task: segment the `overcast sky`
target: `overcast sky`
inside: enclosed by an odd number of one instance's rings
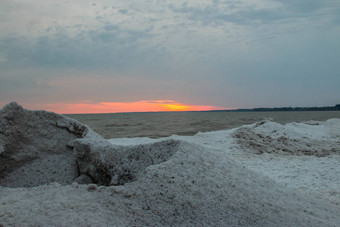
[[[0,107],[11,101],[16,101],[25,106],[42,108],[53,105],[88,103],[131,103],[148,100],[171,100],[189,105],[199,105],[229,108],[295,106],[317,106],[334,105],[340,103],[340,0],[334,0],[203,0],[198,1],[134,0],[126,1],[108,0],[97,1],[77,0],[64,1],[46,0],[0,0]]]

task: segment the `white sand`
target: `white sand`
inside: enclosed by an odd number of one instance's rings
[[[47,226],[53,225],[64,226],[74,225],[115,226],[171,226],[299,226],[340,226],[340,220],[340,119],[333,119],[316,125],[297,123],[282,125],[270,121],[241,127],[236,129],[197,134],[191,137],[179,136],[154,140],[147,138],[117,139],[105,140],[88,128],[75,121],[45,112],[37,112],[22,110],[14,103],[0,111],[0,177],[0,224],[5,225],[34,226],[38,225]],[[82,182],[86,178],[103,185],[70,183],[70,174],[74,174],[73,168],[78,169],[73,181]],[[17,164],[13,167],[3,167],[6,162]],[[36,170],[43,171],[43,174],[34,175]],[[22,177],[19,171],[28,172]],[[70,158],[60,159],[64,155]],[[34,156],[34,161],[27,158]],[[14,117],[25,120],[18,121]],[[45,146],[39,145],[40,140]]]
[[[284,125],[269,121],[262,125],[258,126],[254,124],[235,129],[205,133],[199,133],[192,137],[181,137],[182,139],[196,143],[203,144],[207,147],[223,150],[241,163],[248,169],[266,176],[291,188],[308,193],[340,206],[340,119],[331,119],[327,121],[316,125],[300,123],[291,123]],[[242,135],[235,140],[236,135]],[[264,154],[257,154],[259,150]],[[239,142],[244,146],[240,147]]]

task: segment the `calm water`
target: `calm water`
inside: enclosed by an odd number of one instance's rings
[[[193,135],[200,131],[203,132],[234,128],[242,125],[256,122],[266,118],[271,118],[273,121],[281,123],[311,121],[309,120],[322,121],[332,118],[340,118],[340,111],[309,111],[307,112],[177,112],[155,113],[126,113],[104,114],[79,114],[65,115],[83,123],[89,125],[92,129],[106,138],[137,137],[147,137],[156,138],[169,136],[173,134],[182,135]]]

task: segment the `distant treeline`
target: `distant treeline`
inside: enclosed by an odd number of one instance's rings
[[[338,104],[334,106],[324,107],[288,107],[270,108],[262,108],[244,109],[226,110],[213,110],[213,112],[256,112],[275,111],[339,111],[340,109],[340,104]]]

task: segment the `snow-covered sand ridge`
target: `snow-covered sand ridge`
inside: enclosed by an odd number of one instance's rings
[[[310,124],[294,123],[283,125],[268,121],[229,130],[197,134],[191,137],[177,136],[155,140],[146,138],[105,140],[85,125],[57,114],[41,111],[28,111],[14,102],[4,107],[0,113],[0,224],[7,225],[104,225],[122,226],[133,225],[160,226],[181,225],[202,226],[206,225],[227,226],[337,226],[340,222],[340,207],[339,203],[340,185],[340,151],[339,136],[340,119],[333,119],[323,122]]]

